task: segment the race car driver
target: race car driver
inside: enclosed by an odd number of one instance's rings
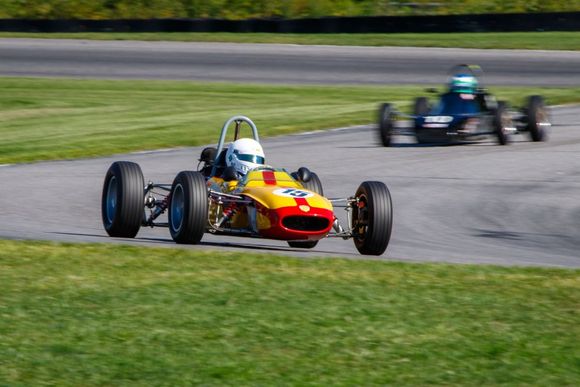
[[[474,114],[480,112],[481,108],[481,102],[477,99],[478,81],[474,76],[469,74],[460,73],[452,76],[449,83],[449,91],[441,96],[440,102],[432,114],[436,114],[441,115],[463,113],[464,114]]]
[[[264,165],[265,161],[265,155],[262,146],[255,140],[247,138],[242,138],[231,143],[228,148],[226,155],[226,165],[233,168],[236,172],[238,180],[243,178],[249,171],[257,167]]]

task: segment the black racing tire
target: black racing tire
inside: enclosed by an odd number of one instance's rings
[[[287,242],[290,247],[294,248],[298,248],[309,249],[313,248],[317,245],[318,241],[314,241],[289,241]]]
[[[205,178],[202,173],[190,171],[181,171],[175,178],[173,182],[170,194],[168,217],[169,228],[171,236],[176,243],[183,244],[196,244],[200,242],[205,231],[208,219],[208,191]]]
[[[353,238],[355,246],[360,253],[366,255],[380,255],[384,253],[388,245],[391,236],[393,216],[392,203],[390,193],[387,187],[384,183],[375,181],[366,181],[361,184],[357,190],[355,196],[359,201],[353,205],[352,223],[351,226],[353,234]]]
[[[388,103],[385,103],[380,106],[379,110],[378,119],[378,127],[379,137],[382,145],[386,147],[391,145],[393,128],[394,128],[393,116],[394,110],[392,105]]]
[[[418,97],[414,100],[413,111],[413,115],[418,116],[424,116],[428,114],[430,110],[430,107],[429,102],[427,97]]]
[[[310,178],[308,181],[304,182],[300,182],[304,188],[311,191],[323,196],[323,187],[321,182],[317,174],[313,172],[311,172]]]
[[[528,98],[525,110],[527,122],[526,130],[530,132],[531,139],[535,142],[543,141],[547,140],[547,133],[545,125],[542,125],[550,122],[548,111],[546,109],[543,97],[536,95],[528,97]]]
[[[144,219],[144,180],[141,168],[138,164],[131,162],[123,161],[113,162],[106,174],[103,186],[101,205],[101,212],[103,225],[108,235],[112,237],[134,238],[137,234],[141,226]]]
[[[321,182],[317,174],[313,172],[310,172],[310,179],[306,182],[299,181],[304,188],[311,191],[323,196],[323,187]],[[288,241],[288,245],[293,248],[300,248],[309,249],[313,248],[317,245],[318,241]]]
[[[503,101],[499,101],[496,108],[493,113],[493,127],[497,140],[500,145],[505,145],[509,144],[510,140],[510,136],[507,130],[507,125],[511,125],[511,118],[509,115],[507,103]]]

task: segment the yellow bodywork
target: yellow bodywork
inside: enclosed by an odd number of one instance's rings
[[[307,190],[296,180],[291,177],[286,171],[280,170],[269,171],[255,170],[248,173],[242,181],[225,182],[222,178],[214,177],[208,180],[208,186],[214,190],[237,195],[242,194],[253,199],[269,210],[273,210],[290,207],[297,207],[307,215],[313,208],[332,211],[333,207],[329,200],[314,192]],[[271,221],[266,212],[258,211],[256,215],[258,229],[267,229],[271,227]],[[248,227],[248,216],[246,211],[240,211],[232,220],[232,227]],[[211,217],[217,216],[216,212],[222,210],[217,208],[210,208]],[[299,194],[293,197],[292,194]]]

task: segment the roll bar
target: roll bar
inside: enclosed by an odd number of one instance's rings
[[[228,128],[233,123],[235,123],[234,141],[238,139],[239,135],[239,131],[242,123],[248,124],[252,130],[253,137],[255,141],[259,142],[259,138],[258,131],[256,126],[251,119],[245,116],[241,115],[230,117],[223,125],[218,143],[217,149],[215,157],[213,161],[213,165],[211,175],[214,176],[216,172],[216,162],[220,155],[223,150]]]

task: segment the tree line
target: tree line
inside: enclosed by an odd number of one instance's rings
[[[235,19],[258,18],[291,18],[337,16],[419,15],[432,15],[481,13],[540,12],[567,11],[580,11],[580,0],[409,0],[405,1],[383,0],[0,0],[0,18],[65,19],[185,18],[214,18]]]

